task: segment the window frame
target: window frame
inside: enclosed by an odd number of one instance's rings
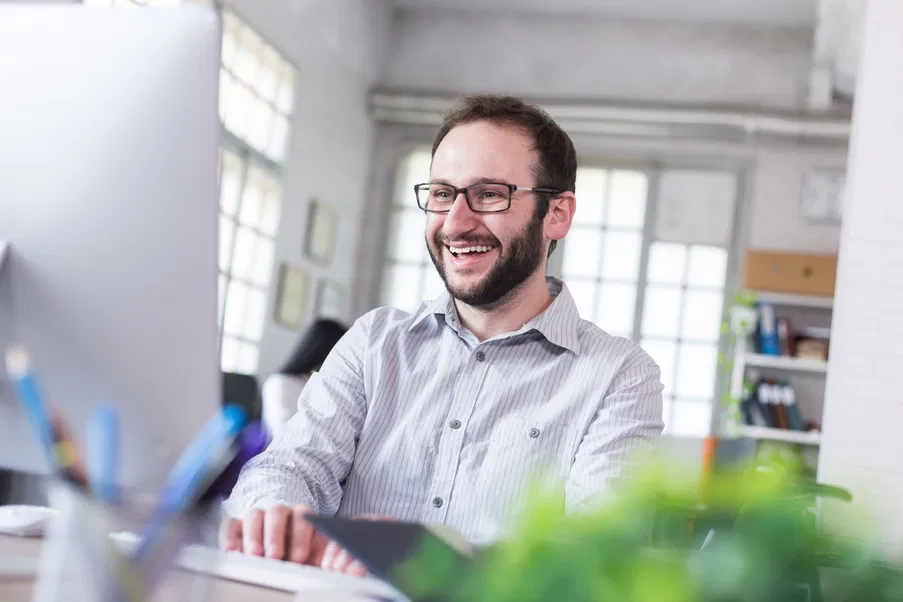
[[[276,250],[279,237],[279,226],[272,237],[257,231],[258,236],[266,238],[274,245],[274,259],[266,287],[234,276],[234,255],[237,236],[233,235],[229,250],[228,269],[223,273],[217,261],[217,276],[223,276],[223,302],[222,313],[218,317],[217,349],[219,366],[223,369],[223,342],[227,336],[242,344],[254,346],[257,354],[257,360],[251,374],[258,374],[261,347],[272,312],[273,283],[278,265]],[[247,27],[251,28],[260,39],[277,53],[282,61],[294,70],[295,76],[291,110],[286,115],[290,128],[285,140],[284,163],[277,162],[229,130],[225,124],[225,114],[218,114],[221,134],[220,147],[236,155],[242,160],[243,166],[240,182],[235,224],[241,224],[240,215],[249,169],[253,164],[261,168],[283,188],[280,197],[280,221],[283,213],[285,198],[284,190],[286,166],[292,156],[291,152],[296,134],[295,119],[297,113],[300,73],[297,66],[285,52],[261,33],[237,10],[230,6],[225,6],[221,0],[210,0],[222,20],[223,11],[228,10]],[[234,280],[250,286],[265,293],[264,327],[259,341],[253,341],[242,334],[238,335],[227,334],[224,329],[229,287]],[[237,75],[225,64],[220,56],[220,72],[227,71],[233,79],[238,79]],[[218,218],[234,219],[224,213],[218,203]],[[218,112],[222,109],[218,102]]]

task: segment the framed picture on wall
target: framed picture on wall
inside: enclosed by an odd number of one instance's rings
[[[308,211],[307,228],[305,233],[304,248],[304,254],[317,263],[327,265],[331,262],[333,255],[337,223],[337,219],[333,211],[321,200],[314,198],[309,202]]]
[[[333,281],[325,279],[321,279],[318,284],[316,295],[315,310],[315,315],[319,318],[329,318],[339,320],[345,319],[345,299],[344,288],[339,284]]]
[[[282,327],[295,331],[300,330],[304,325],[309,287],[309,278],[307,272],[299,267],[283,263],[279,269],[274,317],[274,321]]]
[[[801,215],[807,222],[815,224],[839,226],[841,222],[843,205],[846,192],[846,172],[841,169],[811,169],[805,174],[804,178],[801,201]]]

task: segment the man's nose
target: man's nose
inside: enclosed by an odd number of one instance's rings
[[[446,222],[465,222],[472,221],[478,215],[472,211],[467,200],[466,195],[464,190],[459,190],[446,216]]]

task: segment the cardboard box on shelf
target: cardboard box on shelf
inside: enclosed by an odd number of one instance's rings
[[[758,250],[747,250],[746,255],[743,282],[743,288],[754,290],[803,295],[833,297],[834,291],[838,256],[834,255]]]

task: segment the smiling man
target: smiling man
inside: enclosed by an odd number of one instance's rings
[[[570,138],[546,113],[515,98],[480,95],[461,99],[446,117],[434,141],[430,181],[414,187],[415,200],[426,215],[425,243],[448,292],[411,313],[380,307],[359,318],[302,392],[297,413],[267,451],[247,464],[227,504],[221,539],[222,547],[359,573],[347,556],[313,532],[302,517],[309,512],[343,516],[377,515],[451,527],[476,544],[497,539],[516,516],[528,480],[539,475],[560,488],[567,511],[580,511],[606,498],[637,461],[637,454],[657,439],[663,429],[660,370],[653,360],[632,341],[611,336],[581,318],[564,282],[546,276],[546,261],[558,241],[567,236],[575,211],[576,152]]]

